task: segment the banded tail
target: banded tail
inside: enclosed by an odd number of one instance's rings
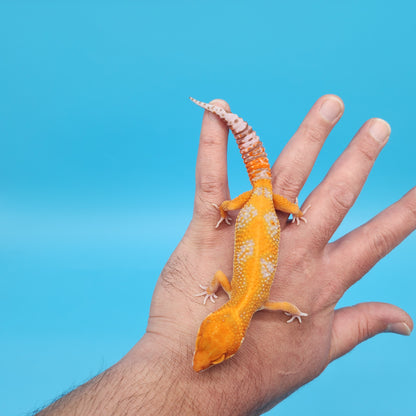
[[[271,171],[269,162],[263,145],[256,133],[251,126],[236,114],[226,112],[225,110],[215,105],[202,102],[190,97],[191,100],[198,105],[206,110],[216,114],[219,118],[225,122],[232,132],[235,138],[247,170],[251,183],[261,179],[271,179]]]

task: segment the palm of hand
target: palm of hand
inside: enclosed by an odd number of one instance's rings
[[[388,124],[375,118],[365,124],[323,181],[309,197],[305,204],[313,204],[307,216],[308,224],[294,225],[287,223],[287,216],[279,215],[282,227],[278,272],[271,293],[271,300],[286,300],[294,303],[310,315],[301,323],[286,324],[287,317],[278,312],[262,311],[255,314],[243,344],[235,357],[201,374],[194,373],[191,365],[196,333],[203,319],[227,300],[225,293],[219,290],[216,304],[203,305],[201,299],[194,296],[200,283],[205,285],[219,268],[232,277],[233,228],[223,224],[215,230],[218,212],[212,205],[229,198],[226,169],[226,128],[214,115],[204,114],[197,166],[197,186],[193,219],[185,235],[163,270],[154,294],[146,337],[163,350],[167,366],[178,367],[180,376],[193,391],[186,393],[193,396],[198,406],[204,406],[207,414],[232,414],[261,413],[319,374],[329,362],[346,353],[361,341],[386,330],[406,334],[412,326],[411,318],[402,310],[392,305],[376,303],[368,303],[334,311],[335,305],[347,289],[416,227],[416,193],[414,189],[401,200],[368,223],[339,240],[328,245],[329,240],[353,203],[389,133]],[[309,173],[325,139],[342,114],[342,104],[337,97],[326,96],[318,100],[273,167],[274,191],[293,200],[298,194]],[[210,400],[206,393],[208,389],[226,397],[226,401]],[[329,100],[332,110],[321,111]],[[217,105],[228,106],[220,100]],[[231,213],[234,222],[237,213]],[[333,109],[338,105],[338,115]]]

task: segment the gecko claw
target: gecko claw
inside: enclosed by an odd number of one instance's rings
[[[305,317],[309,315],[306,313],[301,312],[298,314],[292,314],[288,312],[283,312],[286,314],[284,315],[290,316],[290,318],[287,322],[287,323],[291,323],[292,322],[296,319],[298,319],[299,323],[302,323],[301,317]]]
[[[217,223],[215,227],[216,228],[218,228],[222,222],[224,222],[228,225],[232,225],[231,224],[232,219],[231,218],[227,216],[228,217],[223,218],[222,216],[220,219]]]
[[[221,216],[221,217],[217,223],[215,227],[216,228],[218,228],[220,224],[224,221],[227,225],[231,225],[231,221],[232,221],[231,217],[228,216],[224,217]],[[214,203],[210,203],[217,209],[220,210],[220,206]]]
[[[304,216],[311,206],[312,205],[308,205],[304,210],[302,213],[303,214],[302,217],[297,216],[293,216],[292,221],[292,223],[296,223],[297,227],[300,223],[300,221],[307,223],[307,219]],[[296,198],[295,202],[298,206],[298,198]]]
[[[204,299],[203,304],[205,305],[208,299],[211,300],[212,303],[215,303],[215,299],[219,298],[218,297],[215,293],[210,293],[208,290],[208,286],[204,286],[200,284],[199,287],[204,291],[199,293],[194,295],[194,296],[198,297],[199,296],[204,296]]]
[[[306,223],[307,223],[307,219],[303,217],[295,217],[297,216],[293,217],[292,222],[292,223],[296,223],[296,225],[299,225],[300,223],[300,221],[302,221]]]
[[[224,220],[225,219],[221,217],[219,221],[217,223],[215,227],[216,228],[218,228],[220,225]]]

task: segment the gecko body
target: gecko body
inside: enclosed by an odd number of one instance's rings
[[[270,165],[262,143],[254,130],[240,117],[212,104],[207,104],[191,98],[193,102],[216,115],[227,124],[235,137],[242,156],[253,188],[230,201],[223,201],[219,207],[221,217],[216,227],[223,221],[229,223],[226,211],[240,209],[235,225],[235,235],[232,282],[230,283],[222,271],[217,271],[209,286],[200,286],[204,290],[195,296],[205,296],[204,303],[209,299],[214,302],[216,292],[220,284],[229,296],[229,301],[216,311],[207,316],[200,326],[197,336],[193,364],[194,370],[199,372],[232,356],[236,353],[244,339],[245,334],[254,313],[262,309],[281,310],[291,317],[289,322],[307,315],[299,310],[296,306],[288,302],[273,302],[269,300],[270,289],[273,282],[277,267],[280,232],[280,225],[275,210],[291,213],[297,222],[304,216],[296,203],[292,203],[282,196],[273,194]]]

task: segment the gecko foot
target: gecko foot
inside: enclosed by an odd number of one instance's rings
[[[220,224],[224,221],[227,225],[231,225],[231,221],[232,221],[231,217],[228,216],[224,217],[221,216],[220,220],[217,223],[215,227],[216,228],[218,228]],[[212,204],[216,209],[220,210],[220,208],[217,204],[213,203]]]
[[[290,318],[287,322],[287,323],[291,323],[292,322],[296,319],[298,319],[299,323],[301,323],[301,317],[305,317],[309,315],[306,313],[301,312],[298,314],[292,314],[288,312],[283,312],[286,314],[284,315],[290,316]]]
[[[203,288],[203,292],[193,295],[196,296],[204,296],[204,299],[203,304],[205,305],[208,299],[210,299],[212,303],[215,303],[215,299],[219,297],[214,293],[209,292],[208,290],[208,286],[199,285],[202,290]]]
[[[308,205],[302,213],[303,215],[302,217],[294,216],[293,215],[292,222],[292,223],[296,223],[296,225],[299,225],[301,220],[302,221],[306,223],[307,223],[307,219],[304,216],[311,206],[312,205]],[[298,206],[298,199],[297,197],[295,202]]]

